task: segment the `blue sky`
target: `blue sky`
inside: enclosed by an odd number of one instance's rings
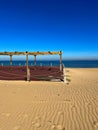
[[[98,1],[96,0],[0,0],[0,51],[57,51],[62,50],[63,52],[63,58],[66,59],[98,59]]]

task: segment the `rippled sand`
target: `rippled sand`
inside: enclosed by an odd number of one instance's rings
[[[37,82],[31,81],[33,82],[17,81],[0,81],[0,130],[98,130],[98,69],[66,69],[67,71],[67,78],[68,84],[66,84],[62,82]]]

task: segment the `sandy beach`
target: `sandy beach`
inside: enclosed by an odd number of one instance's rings
[[[67,76],[68,84],[66,84],[62,82],[55,82],[37,81],[39,82],[34,81],[30,82],[22,81],[0,81],[0,130],[98,130],[98,68],[90,69],[72,69],[67,68]]]

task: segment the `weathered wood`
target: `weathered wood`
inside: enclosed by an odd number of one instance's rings
[[[60,57],[60,71],[62,71],[62,51],[59,52],[61,52]]]
[[[28,69],[28,53],[26,56],[26,66]]]
[[[38,52],[40,51],[36,52],[20,52],[14,51],[16,52],[0,52],[0,55],[28,55],[26,54],[31,55],[55,55],[59,54],[59,55],[63,53],[61,51],[53,52],[50,51],[46,52]]]
[[[27,81],[30,81],[30,70],[28,66],[28,53],[26,51],[26,63],[27,75]]]
[[[27,67],[27,81],[30,81],[30,69],[31,68]]]

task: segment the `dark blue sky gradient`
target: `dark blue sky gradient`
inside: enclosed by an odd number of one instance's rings
[[[0,0],[0,51],[57,51],[61,50],[64,52],[63,57],[63,58],[68,59],[84,59],[84,58],[88,59],[92,58],[94,59],[98,58],[98,1],[96,0]]]

